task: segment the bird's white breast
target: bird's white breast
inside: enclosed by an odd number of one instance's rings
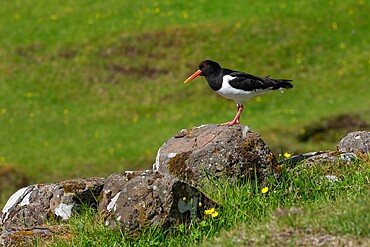
[[[265,90],[259,89],[252,91],[247,91],[240,89],[233,88],[229,83],[229,81],[230,81],[235,78],[235,77],[228,75],[224,75],[223,80],[222,87],[217,91],[216,92],[223,97],[229,99],[233,100],[237,103],[241,103],[247,101],[248,101],[254,97],[265,93],[269,90],[267,89]]]

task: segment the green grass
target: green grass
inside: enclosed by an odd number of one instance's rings
[[[204,0],[198,3],[178,1],[122,1],[110,0],[102,2],[82,1],[5,1],[0,10],[0,167],[15,167],[26,175],[32,183],[54,182],[74,177],[107,176],[112,173],[125,170],[151,168],[158,148],[181,129],[208,123],[220,123],[230,120],[236,112],[234,103],[220,98],[211,91],[202,77],[185,86],[182,81],[196,70],[199,61],[209,58],[220,62],[223,66],[262,76],[294,79],[294,88],[282,95],[274,92],[248,103],[240,121],[261,134],[266,143],[277,153],[281,150],[296,153],[321,149],[334,149],[343,130],[336,132],[337,140],[326,140],[319,142],[300,142],[296,137],[313,122],[338,114],[356,113],[369,123],[370,88],[368,78],[370,54],[368,24],[369,4],[363,0],[343,1],[287,1],[283,2],[259,1],[235,1],[231,3]],[[11,191],[1,190],[2,198],[6,198],[14,191],[13,187]]]
[[[75,216],[64,225],[68,234],[63,234],[63,239],[57,237],[52,241],[45,242],[49,246],[197,246],[201,244],[205,246],[261,246],[293,246],[307,244],[314,247],[314,241],[319,239],[328,245],[334,241],[343,245],[347,245],[351,242],[357,245],[370,243],[370,210],[368,206],[370,201],[368,194],[370,190],[368,179],[370,175],[370,161],[361,160],[348,164],[338,163],[304,167],[300,165],[293,167],[287,164],[278,179],[273,175],[263,186],[268,187],[268,192],[263,194],[259,188],[244,182],[233,182],[223,179],[216,180],[212,178],[202,187],[204,191],[224,207],[215,209],[219,214],[215,217],[210,216],[203,221],[194,220],[189,224],[184,224],[171,229],[147,228],[137,236],[130,236],[118,230],[111,230],[105,227],[103,218],[92,209],[85,208],[80,215]],[[335,174],[340,179],[335,182],[330,182],[322,176]]]
[[[334,147],[334,142],[300,143],[295,136],[309,123],[331,115],[356,112],[368,121],[369,85],[366,77],[369,67],[369,54],[367,24],[368,5],[361,1],[339,2],[305,1],[290,1],[282,3],[240,1],[232,4],[204,1],[197,4],[178,1],[159,2],[155,1],[109,2],[68,1],[50,3],[41,1],[5,2],[0,11],[1,26],[0,107],[0,123],[2,127],[0,134],[0,163],[19,167],[28,174],[33,182],[49,182],[73,177],[106,176],[115,171],[149,168],[154,160],[157,149],[180,129],[208,123],[222,123],[232,118],[236,110],[233,102],[222,99],[212,93],[203,78],[183,86],[183,80],[194,71],[201,60],[211,58],[226,66],[262,76],[293,78],[295,87],[284,94],[272,93],[248,104],[242,118],[242,123],[261,133],[265,140],[276,153],[282,148],[290,152],[310,151],[314,149]]]
[[[351,244],[358,246],[367,246],[370,242],[370,211],[368,206],[370,201],[368,195],[370,186],[368,181],[369,163],[361,163],[354,166],[334,167],[312,167],[304,168],[302,173],[297,173],[293,170],[288,171],[280,185],[273,184],[274,191],[266,196],[261,207],[252,208],[247,212],[263,211],[267,217],[262,219],[254,216],[252,221],[238,222],[234,225],[244,224],[223,231],[217,238],[204,242],[203,246],[320,246],[347,246]],[[335,174],[342,178],[339,182],[330,182],[324,179],[319,179],[321,175]]]
[[[340,198],[336,201],[326,201],[317,206],[305,208],[303,207],[298,208],[294,206],[290,208],[276,210],[275,214],[266,222],[259,223],[252,225],[244,225],[240,227],[235,227],[228,231],[223,231],[217,238],[204,242],[203,246],[305,246],[320,246],[320,244],[326,246],[346,246],[350,245],[361,246],[366,246],[370,243],[369,224],[370,220],[368,216],[369,212],[368,206],[370,202],[366,194],[362,194],[349,198]]]

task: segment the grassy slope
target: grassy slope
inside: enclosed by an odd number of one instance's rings
[[[233,3],[202,1],[196,4],[173,1],[108,1],[102,2],[76,1],[19,1],[3,3],[0,12],[1,24],[0,71],[0,161],[2,165],[14,166],[26,172],[33,182],[49,182],[73,177],[106,176],[113,172],[131,169],[150,168],[159,146],[182,128],[208,123],[218,123],[231,119],[235,113],[234,103],[219,98],[212,93],[202,78],[186,86],[181,84],[203,58],[210,58],[220,61],[222,65],[260,75],[291,78],[295,80],[295,88],[283,94],[273,93],[249,104],[242,118],[242,123],[250,125],[255,131],[261,132],[266,142],[278,151],[280,147],[291,152],[333,147],[333,143],[315,144],[298,143],[294,137],[309,122],[330,115],[348,112],[357,112],[367,118],[370,93],[368,80],[369,60],[368,4],[361,1],[337,1],[321,2],[289,1],[282,3],[237,1]]]

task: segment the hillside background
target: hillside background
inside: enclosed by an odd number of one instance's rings
[[[163,143],[182,129],[209,123],[221,123],[232,119],[236,112],[234,102],[223,99],[213,93],[202,77],[186,85],[182,82],[196,70],[200,60],[209,59],[217,61],[223,66],[260,76],[293,79],[294,88],[282,94],[275,92],[256,98],[247,105],[240,122],[258,132],[275,153],[287,152],[295,154],[322,149],[334,149],[342,134],[357,128],[368,128],[370,121],[370,60],[369,3],[364,0],[342,1],[234,1],[227,3],[223,1],[115,1],[46,1],[2,1],[0,12],[0,178],[7,189],[1,188],[1,204],[17,187],[17,183],[43,183],[78,177],[103,176],[126,170],[151,168],[158,149]]]

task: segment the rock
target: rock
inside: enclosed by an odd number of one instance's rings
[[[315,152],[311,152],[303,154],[293,156],[280,162],[280,163],[291,164],[295,164],[299,162],[302,162],[303,164],[307,164],[311,165],[326,162],[326,163],[341,162],[349,163],[354,161],[358,158],[356,154],[351,152],[328,151],[327,151],[319,151]]]
[[[295,164],[302,161],[307,159],[318,155],[324,153],[320,151],[316,151],[318,152],[310,152],[302,154],[292,156],[292,157],[281,160],[280,163],[291,164]]]
[[[77,206],[83,204],[92,206],[97,205],[96,200],[103,188],[104,178],[94,177],[96,178],[80,179],[74,179],[52,184],[40,184],[32,185],[23,188],[14,193],[8,200],[1,213],[0,222],[0,227],[4,229],[19,227],[31,227],[43,225],[50,219],[69,219]]]
[[[345,152],[359,152],[369,154],[370,152],[370,132],[368,131],[357,131],[355,132],[351,132],[349,133],[340,140],[338,147],[337,146],[338,151]]]
[[[165,174],[155,171],[147,170],[149,171],[142,171],[126,172],[122,174],[114,174],[107,178],[103,190],[102,200],[99,206],[99,210],[105,218],[106,225],[112,228],[119,227],[126,232],[132,233],[136,232],[145,226],[158,226],[165,227],[187,222],[192,218],[201,217],[205,209],[214,208],[216,204],[195,188],[173,176],[169,174]]]
[[[303,166],[310,165],[325,164],[346,163],[348,164],[355,161],[358,158],[356,154],[351,152],[328,151],[319,151],[317,152],[312,152],[304,154],[294,156],[290,158],[283,161],[283,163],[288,164],[295,164],[301,161]]]
[[[274,167],[277,163],[274,155],[261,138],[260,134],[252,132],[247,126],[234,125],[230,127],[218,125],[204,125],[199,127],[195,127],[187,130],[183,130],[168,141],[159,149],[153,169],[162,172],[172,174],[182,180],[189,181],[193,186],[198,185],[207,173],[216,177],[226,176],[233,179],[246,178],[254,179],[256,169],[257,179],[262,180],[267,176],[272,173]]]
[[[73,179],[58,183],[30,185],[19,190],[11,196],[1,212],[0,219],[1,239],[19,239],[23,241],[25,235],[46,237],[53,234],[49,228],[43,227],[46,222],[64,220],[69,219],[78,208],[82,204],[92,207],[97,207],[105,221],[107,226],[114,228],[118,227],[127,232],[135,234],[145,226],[153,226],[168,227],[204,217],[210,217],[207,212],[211,212],[212,217],[217,217],[214,207],[221,207],[192,185],[196,185],[201,182],[205,174],[217,177],[226,176],[235,180],[241,178],[249,178],[254,179],[256,174],[260,181],[273,172],[276,160],[273,154],[257,133],[252,132],[247,126],[235,126],[205,125],[180,132],[163,145],[158,152],[154,170],[127,172],[120,174],[114,174],[106,179],[102,178]],[[193,184],[188,184],[185,180]]]
[[[335,182],[339,181],[339,178],[335,175],[327,175],[323,176],[323,178],[330,182]]]
[[[0,246],[33,246],[35,240],[40,238],[45,239],[50,239],[58,235],[61,239],[65,239],[72,238],[71,234],[67,232],[67,230],[62,226],[57,225],[53,226],[44,225],[42,226],[23,228],[15,228],[10,230],[4,230],[0,235]]]

